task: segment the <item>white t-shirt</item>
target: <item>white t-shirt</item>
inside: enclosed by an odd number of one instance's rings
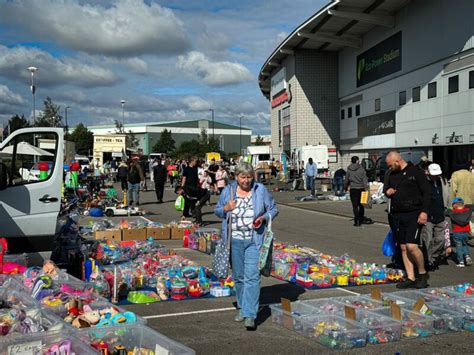
[[[236,206],[232,212],[232,238],[241,240],[248,239],[252,238],[253,229],[254,213],[253,206],[252,195],[245,197],[235,196]]]

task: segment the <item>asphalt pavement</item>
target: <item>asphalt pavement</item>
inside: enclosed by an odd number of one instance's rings
[[[260,302],[261,308],[257,321],[258,326],[256,331],[246,331],[242,324],[233,322],[235,297],[163,302],[146,305],[131,305],[127,308],[148,319],[148,325],[160,332],[192,348],[199,354],[221,354],[238,353],[261,354],[293,354],[336,353],[306,338],[273,323],[268,305],[280,302],[281,297],[288,298],[292,301],[370,293],[373,286],[365,286],[319,290],[308,290],[271,278],[262,278]],[[384,264],[390,262],[389,258],[382,256],[381,245],[388,230],[384,213],[385,205],[379,205],[366,213],[379,223],[358,228],[352,226],[350,201],[311,201],[299,203],[293,198],[305,192],[298,192],[274,192],[273,195],[278,203],[279,215],[275,220],[273,226],[275,237],[280,241],[311,247],[330,254],[341,255],[348,252],[356,260]],[[460,332],[381,345],[372,346],[350,351],[352,353],[421,354],[470,353],[474,347],[474,333]],[[167,187],[163,204],[157,204],[154,191],[141,192],[141,207],[147,211],[146,218],[164,223],[180,219],[180,213],[174,209],[175,194]],[[430,275],[430,286],[445,286],[467,281],[474,282],[473,268],[459,269],[451,262]],[[212,259],[209,255],[183,248],[180,241],[162,241],[164,245],[176,248],[178,252],[199,263],[210,266]],[[217,197],[212,196],[213,207],[203,207],[204,214],[203,218],[207,226],[220,228],[220,220],[212,214]],[[382,291],[396,291],[395,285],[381,285]]]

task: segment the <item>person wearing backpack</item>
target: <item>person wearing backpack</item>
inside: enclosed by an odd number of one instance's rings
[[[140,187],[141,183],[143,183],[145,179],[143,171],[139,162],[138,158],[133,158],[129,168],[128,177],[128,205],[131,206],[134,202],[136,206],[139,206],[139,195]]]
[[[121,183],[122,192],[126,192],[128,188],[128,166],[126,162],[125,161],[121,161],[119,165],[117,174],[117,178]]]

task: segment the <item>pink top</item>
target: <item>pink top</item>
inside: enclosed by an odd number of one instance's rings
[[[217,171],[216,174],[217,187],[220,188],[222,188],[226,186],[227,172],[224,170],[220,171]]]
[[[207,176],[201,175],[199,179],[200,181],[200,187],[203,189],[210,189],[210,185],[212,182],[212,180],[210,176]]]

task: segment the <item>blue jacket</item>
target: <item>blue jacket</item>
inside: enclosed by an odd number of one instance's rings
[[[273,219],[277,216],[278,212],[275,202],[272,196],[265,186],[259,183],[253,183],[252,199],[254,211],[254,219],[263,215],[265,216],[265,221],[259,229],[253,231],[253,235],[252,237],[256,246],[259,250],[263,242],[263,236],[265,231],[266,225],[270,217]],[[224,212],[224,207],[231,198],[231,194],[235,197],[237,186],[237,182],[233,181],[223,190],[215,209],[216,216],[223,219],[222,226],[222,230],[221,234],[224,241],[227,241],[228,233],[228,220],[232,213]]]

